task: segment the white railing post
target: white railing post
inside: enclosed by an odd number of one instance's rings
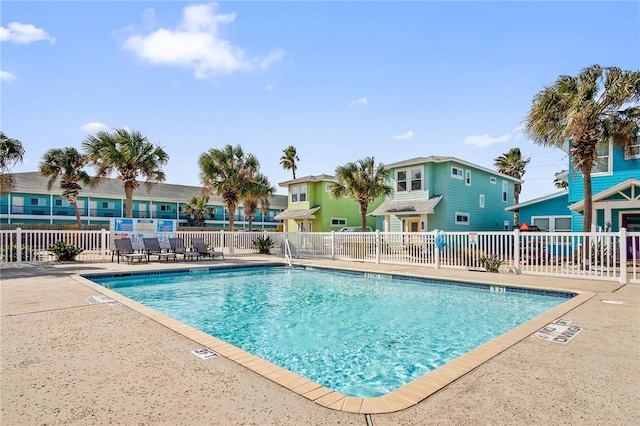
[[[434,265],[435,269],[439,269],[440,263],[440,249],[437,245],[437,240],[439,231],[436,228],[433,232],[434,236]]]
[[[627,232],[626,228],[620,228],[619,233],[619,245],[620,251],[619,255],[620,267],[620,275],[619,282],[623,284],[627,284],[627,256],[628,252],[627,247],[627,239],[626,234]]]
[[[331,244],[331,259],[334,260],[335,260],[335,231],[331,231],[331,240],[330,238]]]
[[[380,246],[381,242],[380,235],[380,231],[376,229],[375,249],[376,259],[376,264],[379,264],[380,262],[380,252],[381,254]]]
[[[101,230],[101,239],[100,243],[101,253],[101,261],[105,261],[106,254],[108,250],[107,241],[107,232],[103,227]]]
[[[514,254],[513,252],[514,260],[514,272],[517,274],[521,273],[520,272],[520,232],[517,228],[513,230],[514,246],[513,244],[514,250]]]
[[[17,229],[16,227],[16,249],[17,253],[16,254],[16,259],[18,263],[19,263],[23,261],[22,256],[22,229],[18,227]]]

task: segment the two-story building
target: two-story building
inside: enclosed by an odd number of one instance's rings
[[[275,219],[284,221],[284,231],[322,232],[339,231],[342,227],[355,226],[361,226],[360,206],[354,199],[347,197],[336,199],[331,196],[330,191],[331,185],[337,181],[334,176],[322,174],[315,176],[307,176],[283,182],[278,185],[287,188],[288,195],[288,204],[287,209],[275,216]],[[373,209],[382,202],[382,197],[369,205],[369,210]],[[367,225],[375,229],[375,218],[368,218]]]
[[[44,178],[37,172],[14,173],[15,187],[10,193],[0,194],[0,224],[37,224],[70,225],[76,224],[76,218],[72,207],[67,200],[62,197],[58,185],[54,185],[51,190],[47,190],[48,178]],[[133,192],[133,218],[176,219],[179,226],[187,226],[193,223],[193,219],[184,214],[184,206],[192,196],[202,196],[201,187],[160,183],[154,184],[148,190],[146,185],[141,182],[140,187]],[[108,225],[111,218],[125,217],[126,203],[122,183],[116,179],[104,179],[95,187],[85,186],[80,193],[77,202],[83,224],[100,225]],[[287,207],[287,197],[283,195],[275,195],[269,198],[270,207],[265,215],[259,209],[254,216],[254,230],[275,230],[281,228],[281,222],[274,217]],[[206,220],[206,227],[221,229],[228,227],[229,215],[220,198],[216,196],[210,196],[209,206],[213,208],[214,215]],[[235,229],[241,229],[247,226],[248,220],[245,215],[241,204],[236,212]]]
[[[592,171],[592,216],[591,231],[618,231],[621,227],[634,232],[640,231],[640,132],[627,152],[611,143],[602,143],[597,146],[598,160]],[[584,191],[583,176],[580,170],[573,169],[569,142],[561,148],[568,154],[569,170],[567,176],[568,190],[508,207],[509,211],[519,210],[521,221],[528,221],[544,231],[570,231],[579,232],[583,231]]]
[[[390,232],[421,232],[437,230],[451,231],[495,231],[510,230],[513,220],[513,215],[504,209],[513,202],[514,185],[520,180],[454,157],[431,156],[419,157],[385,165],[389,173],[389,183],[393,190],[386,200],[370,214],[378,219],[378,229]]]

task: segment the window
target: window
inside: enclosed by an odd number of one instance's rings
[[[105,209],[114,209],[115,207],[115,206],[114,202],[102,202],[102,208]]]
[[[306,184],[303,184],[299,185],[295,185],[291,187],[291,202],[305,202],[307,199],[306,194],[307,196],[307,186]]]
[[[452,166],[451,169],[451,177],[459,179],[463,179],[463,174],[464,176],[463,170],[454,166]]]
[[[345,226],[347,225],[347,221],[346,218],[333,218],[332,216],[331,221],[331,226]]]
[[[571,216],[532,216],[532,224],[538,227],[541,231],[554,232],[571,232]]]
[[[610,152],[611,147],[609,143],[604,143],[596,145],[596,149],[598,157],[593,166],[592,171],[593,174],[600,173],[609,173],[611,169],[610,165],[610,161],[611,157]]]
[[[46,204],[46,200],[43,198],[31,198],[30,201],[30,205],[35,206],[45,206]]]
[[[396,192],[403,192],[407,191],[407,175],[409,174],[411,181],[410,191],[417,191],[422,190],[422,169],[413,169],[409,171],[409,172],[405,170],[396,172]]]
[[[485,198],[484,194],[479,194],[479,207],[481,208],[485,208]]]
[[[171,206],[169,205],[160,205],[160,211],[170,212],[171,210]]]
[[[635,141],[630,144],[629,147],[628,152],[625,152],[625,159],[636,159],[640,158],[640,134],[639,132],[636,136]]]
[[[506,181],[502,181],[502,201],[506,203],[507,201],[508,203],[508,184]]]
[[[422,190],[422,171],[419,169],[415,169],[411,171],[411,190],[413,191],[417,191]]]
[[[472,185],[471,184],[471,171],[469,170],[465,170],[465,184],[468,186]]]
[[[495,184],[497,183],[497,179],[494,177],[490,177],[490,182],[491,184]]]
[[[510,227],[510,222],[507,220],[503,222],[503,227],[504,231],[509,231]]]
[[[407,187],[406,178],[406,171],[398,171],[396,175],[396,192],[402,192],[406,191]]]
[[[456,212],[455,215],[455,224],[464,225],[468,225],[469,223],[469,215],[468,213],[464,213]]]
[[[69,207],[70,205],[69,201],[68,200],[60,199],[56,199],[55,202],[55,206],[58,207]]]
[[[325,183],[325,190],[326,192],[330,192],[332,187],[332,184],[330,183]]]

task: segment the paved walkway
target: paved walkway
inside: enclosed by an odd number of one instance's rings
[[[432,276],[455,279],[597,292],[595,297],[563,316],[584,330],[564,346],[530,336],[411,408],[388,414],[363,415],[340,412],[325,408],[223,357],[201,360],[189,352],[202,346],[122,305],[90,304],[84,298],[97,295],[94,290],[71,277],[80,273],[184,267],[184,263],[119,264],[66,264],[3,268],[0,273],[2,335],[1,346],[1,425],[79,424],[248,425],[367,425],[456,425],[472,424],[515,425],[529,424],[640,425],[640,411],[637,407],[640,394],[640,285],[625,285],[609,282],[495,274],[389,265],[304,260],[300,263]],[[224,263],[262,262],[270,257],[242,257]],[[188,262],[190,267],[207,265],[212,262]],[[602,299],[618,301],[623,304],[602,303]]]

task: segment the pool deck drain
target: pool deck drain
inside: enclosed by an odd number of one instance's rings
[[[95,290],[165,326],[207,348],[306,398],[320,405],[331,409],[350,413],[369,414],[383,414],[403,410],[418,403],[524,339],[532,335],[573,309],[594,297],[596,293],[585,291],[581,292],[559,289],[547,289],[554,292],[564,291],[576,294],[573,298],[567,300],[558,306],[470,351],[424,375],[382,396],[370,398],[351,397],[332,390],[223,341],[165,315],[95,283],[77,274],[74,278]],[[507,285],[512,288],[519,285]]]

